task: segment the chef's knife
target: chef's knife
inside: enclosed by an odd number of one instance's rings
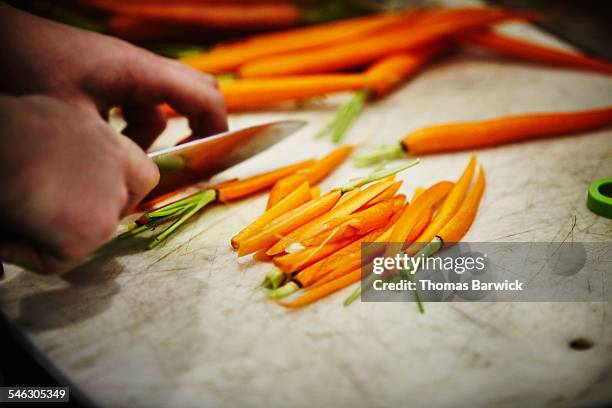
[[[249,158],[273,145],[304,126],[307,122],[296,120],[283,120],[249,127],[234,131],[230,131],[189,142],[176,146],[149,153],[149,157],[156,163],[160,170],[160,181],[158,185],[149,195],[148,199],[172,191],[189,184],[204,180]]]

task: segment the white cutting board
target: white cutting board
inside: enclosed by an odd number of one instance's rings
[[[105,406],[189,407],[212,406],[245,407],[307,407],[323,405],[342,407],[430,406],[434,407],[543,406],[574,406],[589,399],[612,398],[612,306],[608,303],[427,303],[425,315],[418,314],[414,303],[357,303],[346,309],[340,304],[354,286],[302,310],[286,310],[269,300],[258,286],[269,265],[235,257],[228,244],[231,236],[263,211],[266,198],[264,193],[235,204],[210,208],[162,247],[146,252],[137,247],[120,248],[62,277],[43,278],[10,267],[0,286],[1,309],[44,357],[94,401]],[[485,55],[456,55],[426,70],[384,101],[369,105],[346,139],[352,143],[375,144],[394,141],[410,130],[432,123],[477,119],[521,112],[582,109],[612,104],[612,79],[598,74],[551,68]],[[612,220],[596,216],[585,207],[586,188],[593,179],[612,176],[612,129],[581,135],[487,149],[478,152],[488,174],[488,186],[476,220],[466,240],[481,241],[612,241]],[[331,149],[329,142],[313,140],[313,136],[344,98],[340,95],[303,110],[292,109],[234,115],[230,119],[232,128],[283,118],[309,119],[310,126],[232,173],[246,175],[279,165],[323,154]],[[406,194],[442,179],[456,179],[469,159],[469,152],[425,157],[421,165],[404,173]],[[346,163],[323,184],[324,189],[363,173]],[[508,28],[515,34],[553,44],[560,43],[530,27],[516,24]],[[164,137],[166,143],[187,133],[185,122],[173,122]],[[569,340],[584,336],[595,344],[589,351],[575,351],[568,347]]]

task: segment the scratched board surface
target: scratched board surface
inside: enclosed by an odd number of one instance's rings
[[[146,252],[140,239],[109,247],[87,264],[63,276],[42,278],[10,266],[0,286],[1,309],[42,355],[95,402],[105,406],[150,406],[310,407],[319,405],[361,407],[405,405],[428,406],[568,406],[612,397],[612,305],[608,303],[429,303],[421,316],[413,303],[357,303],[347,309],[340,305],[352,287],[302,310],[288,311],[267,299],[258,286],[269,266],[247,258],[237,260],[228,243],[230,237],[264,210],[266,195],[258,195],[241,202],[208,209],[161,248]],[[545,67],[474,53],[457,55],[436,64],[382,102],[370,104],[347,138],[367,150],[368,144],[391,143],[407,131],[429,124],[533,111],[569,110],[603,106],[612,104],[612,80],[602,75]],[[612,175],[612,129],[483,150],[478,153],[488,173],[488,186],[476,220],[466,241],[611,241],[612,221],[595,215],[585,208],[585,191],[591,180]],[[231,128],[282,118],[308,119],[311,125],[265,153],[228,172],[228,176],[248,174],[325,153],[333,147],[312,137],[346,96],[336,96],[298,110],[290,108],[231,116]],[[404,173],[404,193],[443,179],[456,179],[469,159],[469,152],[425,157],[421,165]],[[346,163],[323,184],[324,189],[365,173]],[[512,33],[559,46],[559,42],[525,25],[507,26]],[[185,122],[174,121],[158,145],[167,144],[188,132]],[[567,343],[582,337],[594,344],[589,350],[575,351]]]

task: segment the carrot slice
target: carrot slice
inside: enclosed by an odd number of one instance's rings
[[[321,181],[337,168],[341,164],[343,163],[353,150],[353,146],[346,145],[337,148],[311,166],[301,171],[308,179],[308,182],[312,185],[318,184]]]
[[[325,223],[337,217],[350,214],[355,211],[364,204],[383,191],[391,186],[394,183],[390,181],[382,181],[373,184],[339,206],[306,224],[302,227],[297,229],[287,236],[287,240],[282,240],[278,242],[267,251],[267,255],[277,255],[284,251],[287,246],[293,242],[301,242],[302,238],[312,235],[318,230],[324,228]]]
[[[306,160],[301,162],[287,166],[265,173],[245,179],[227,183],[217,189],[219,201],[225,202],[241,198],[270,187],[278,180],[303,168],[305,168],[313,164],[315,160]]]
[[[350,237],[350,238],[332,243],[324,243],[323,245],[306,248],[301,251],[280,256],[274,257],[274,262],[277,267],[287,273],[294,272],[309,266],[345,247],[355,241],[358,237]]]
[[[403,139],[402,144],[405,150],[411,154],[423,154],[475,148],[479,148],[540,137],[584,131],[612,125],[612,107],[590,110],[576,112],[528,114],[504,117],[480,121],[448,124],[426,127],[409,134]]]
[[[415,226],[425,213],[445,197],[453,187],[453,183],[446,181],[442,181],[435,184],[429,188],[412,203],[403,213],[397,222],[389,239],[389,242],[405,242],[407,238]]]
[[[460,241],[470,228],[476,215],[485,187],[485,174],[483,168],[481,167],[476,181],[474,186],[457,212],[440,231],[437,235],[444,244],[452,244]]]
[[[470,160],[463,173],[448,195],[443,202],[433,221],[421,234],[415,241],[418,242],[430,242],[445,224],[452,218],[459,208],[465,197],[473,178],[476,164],[476,155],[472,155]],[[407,251],[410,253],[410,249]]]
[[[382,192],[382,193],[375,197],[359,209],[356,211],[361,211],[366,209],[372,206],[388,199],[394,197],[397,192],[401,186],[403,182],[402,180],[395,182],[386,190]]]
[[[317,198],[320,196],[321,192],[320,186],[316,185],[318,186],[315,186],[310,189],[312,199]]]
[[[345,275],[311,290],[303,292],[305,293],[296,300],[286,303],[280,303],[284,306],[290,308],[296,308],[305,306],[331,294],[350,285],[351,284],[357,282],[361,279],[361,269],[357,269]]]
[[[303,182],[300,186],[269,209],[261,216],[234,236],[231,240],[232,247],[237,248],[239,243],[259,232],[276,219],[288,212],[298,207],[307,202],[311,199],[310,190],[307,182]]]
[[[312,200],[288,212],[271,222],[267,227],[257,234],[248,238],[243,241],[238,242],[238,255],[241,256],[260,250],[274,244],[282,235],[286,234],[318,217],[330,210],[340,197],[340,191],[332,191],[314,200]]]
[[[292,174],[281,179],[276,182],[270,191],[269,196],[267,203],[266,209],[270,209],[284,198],[291,194],[296,188],[300,186],[307,181],[305,176],[301,174],[295,173],[297,174]]]
[[[593,58],[579,54],[558,49],[507,36],[491,30],[463,33],[459,37],[462,42],[483,47],[499,53],[527,60],[545,63],[572,67],[597,71],[612,75],[612,64]]]
[[[343,204],[356,195],[360,193],[360,189],[353,189],[343,194],[334,207],[334,209]]]

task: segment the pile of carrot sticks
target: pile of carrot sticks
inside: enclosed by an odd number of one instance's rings
[[[275,203],[269,206],[266,212],[232,238],[230,243],[240,256],[254,254],[257,260],[274,262],[275,268],[266,275],[263,285],[271,290],[269,295],[284,306],[293,308],[305,306],[360,280],[362,275],[361,243],[401,243],[409,254],[424,254],[430,256],[443,247],[460,241],[472,225],[485,187],[484,171],[481,167],[474,183],[477,157],[473,156],[457,182],[441,181],[427,188],[417,188],[410,203],[404,194],[397,194],[403,180],[395,180],[396,174],[417,163],[413,162],[395,169],[379,171],[370,176],[331,190],[319,196],[310,196],[308,180],[303,180],[297,188],[284,190],[283,194],[269,194]],[[273,190],[288,180],[290,176],[278,181]],[[360,293],[348,298],[346,304],[350,304]],[[289,296],[295,297],[288,301],[280,300]]]

